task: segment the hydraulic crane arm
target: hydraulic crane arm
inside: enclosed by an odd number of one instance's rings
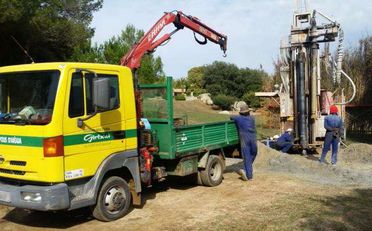
[[[176,11],[172,12],[166,12],[148,32],[141,38],[139,42],[135,44],[127,54],[121,58],[120,64],[129,67],[133,71],[139,68],[143,55],[153,52],[157,47],[163,44],[170,39],[173,34],[177,32],[177,31],[186,27],[193,31],[194,31],[194,37],[196,33],[204,37],[204,41],[200,41],[195,37],[196,41],[200,44],[206,44],[208,40],[214,43],[219,44],[225,55],[227,48],[227,36],[217,32],[199,21],[196,17],[186,15],[180,11]],[[170,33],[167,33],[160,37],[159,39],[155,40],[160,33],[164,27],[172,23],[173,23],[176,29]]]

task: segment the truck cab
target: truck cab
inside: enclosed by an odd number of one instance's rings
[[[45,63],[41,64],[19,65],[0,68],[0,182],[0,203],[16,207],[40,210],[61,210],[72,209],[96,204],[99,189],[104,179],[112,175],[120,169],[131,195],[109,188],[106,194],[114,194],[118,197],[134,197],[134,203],[139,203],[138,196],[141,190],[140,180],[138,174],[137,133],[136,115],[132,75],[130,69],[122,66],[99,64],[67,63]],[[94,79],[104,80],[110,92],[107,108],[102,108],[94,104]],[[124,203],[116,204],[115,198],[106,195],[106,200],[111,208],[112,213],[105,216],[115,215],[118,206],[128,206]]]

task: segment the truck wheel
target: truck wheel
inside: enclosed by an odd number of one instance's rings
[[[106,179],[99,192],[97,203],[94,208],[93,212],[93,216],[98,220],[103,221],[112,221],[120,218],[127,214],[129,210],[131,202],[131,198],[130,189],[126,181],[120,177],[113,176]]]
[[[200,177],[203,184],[203,185],[207,186],[212,187],[219,185],[222,181],[223,177],[223,173],[224,165],[222,158],[218,156],[212,155],[210,155],[205,169],[200,171]]]

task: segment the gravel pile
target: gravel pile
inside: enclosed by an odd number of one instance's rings
[[[339,152],[339,160],[336,167],[334,167],[329,164],[319,164],[318,159],[319,155],[311,156],[307,156],[283,154],[273,149],[269,148],[263,144],[259,142],[259,153],[254,164],[255,171],[271,171],[291,174],[301,178],[323,184],[328,184],[348,186],[359,186],[372,187],[372,145],[364,144],[353,144]],[[228,171],[234,171],[238,169],[242,166],[242,161],[238,162],[235,160],[228,160]],[[330,152],[327,157],[330,158]]]

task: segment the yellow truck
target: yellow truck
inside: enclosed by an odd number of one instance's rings
[[[95,218],[104,221],[115,220],[125,215],[132,204],[141,204],[141,192],[143,188],[170,175],[179,176],[196,176],[202,185],[215,186],[221,183],[226,151],[234,148],[239,142],[235,124],[230,121],[209,124],[187,125],[179,118],[174,118],[171,77],[165,83],[140,86],[143,119],[137,124],[136,104],[132,71],[127,67],[115,65],[80,63],[42,63],[0,67],[0,204],[9,206],[42,211],[71,210],[83,207],[91,207]]]

